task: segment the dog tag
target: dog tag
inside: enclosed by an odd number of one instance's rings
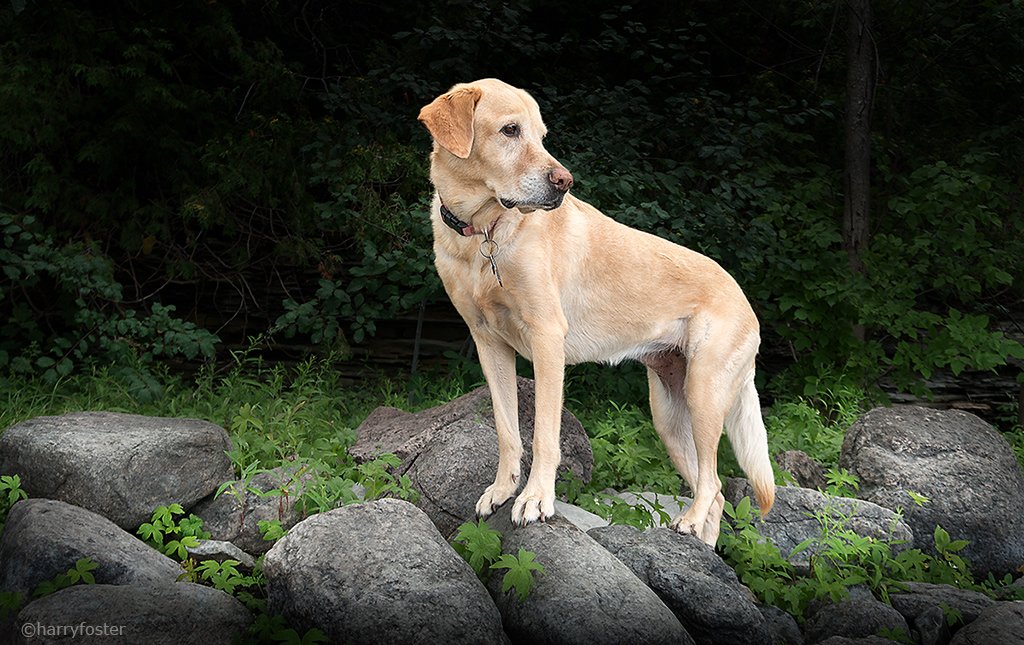
[[[494,256],[498,253],[498,246],[496,242],[490,238],[489,230],[485,229],[484,234],[484,241],[481,243],[480,250],[481,255],[489,261],[493,273],[500,287],[504,287],[500,275]]]

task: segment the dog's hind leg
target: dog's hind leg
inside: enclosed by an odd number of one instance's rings
[[[480,361],[492,397],[499,452],[498,465],[495,480],[484,492],[477,502],[476,512],[479,517],[486,517],[513,495],[519,486],[522,451],[522,439],[519,431],[515,355],[515,350],[503,342],[486,338],[482,335],[474,334]]]
[[[699,472],[696,447],[694,441],[690,411],[684,392],[684,385],[686,377],[686,361],[682,355],[673,351],[650,355],[641,359],[648,368],[648,377],[650,393],[650,404],[655,427],[675,467],[693,491],[697,490]],[[704,525],[697,535],[710,544],[716,543],[720,528],[720,520],[725,498],[718,492]],[[673,527],[678,526],[681,515],[673,520]]]
[[[711,546],[717,541],[719,524],[724,503],[717,471],[717,450],[725,419],[727,405],[721,402],[724,396],[716,390],[717,385],[697,365],[691,365],[686,390],[688,405],[691,413],[693,445],[695,449],[697,465],[697,475],[694,489],[694,502],[686,512],[674,519],[671,526],[677,531],[696,535]]]

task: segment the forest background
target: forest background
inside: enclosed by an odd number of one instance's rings
[[[1024,286],[1024,178],[1024,2],[891,2],[783,0],[764,2],[479,2],[426,0],[383,2],[78,2],[14,0],[0,9],[0,376],[7,387],[22,387],[26,379],[53,385],[99,369],[139,401],[158,399],[168,378],[254,355],[287,362],[318,354],[356,375],[383,370],[460,372],[476,379],[464,326],[452,312],[433,269],[429,222],[428,134],[415,119],[420,107],[457,82],[493,76],[527,89],[538,99],[550,131],[547,146],[577,177],[573,192],[618,220],[689,246],[720,261],[744,287],[762,322],[761,383],[769,401],[854,389],[875,398],[907,391],[926,397],[930,378],[995,370],[1005,380],[988,415],[1010,428],[1020,413]],[[643,372],[626,367],[608,372],[574,370],[569,386],[620,401],[643,401]],[[870,164],[853,164],[851,131],[860,128]],[[383,367],[376,350],[387,337],[398,357]],[[867,197],[852,214],[849,199],[858,191]]]

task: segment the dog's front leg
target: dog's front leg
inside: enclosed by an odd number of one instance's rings
[[[543,520],[554,515],[555,481],[560,459],[560,428],[565,361],[564,334],[554,330],[534,334],[532,341],[532,348],[536,387],[536,404],[533,440],[533,455],[531,471],[526,486],[513,505],[512,519],[515,524],[523,525],[538,520]]]
[[[521,467],[522,445],[518,422],[517,386],[515,368],[515,350],[502,340],[483,333],[474,333],[474,340],[476,344],[482,369],[490,391],[494,410],[499,452],[498,466],[494,483],[487,488],[477,502],[476,512],[479,517],[486,517],[513,495],[518,487]]]

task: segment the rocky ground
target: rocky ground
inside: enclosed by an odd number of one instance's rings
[[[95,561],[95,584],[75,585],[30,602],[3,622],[1,642],[228,643],[243,637],[254,616],[231,594],[180,580],[181,565],[141,542],[134,533],[157,506],[178,503],[200,516],[216,542],[203,546],[216,557],[250,558],[263,554],[270,608],[300,632],[315,626],[336,643],[464,642],[469,643],[883,643],[901,633],[922,644],[1024,643],[1024,604],[943,585],[911,584],[884,603],[860,587],[838,602],[817,602],[798,618],[759,602],[715,551],[692,537],[657,528],[645,531],[607,523],[583,510],[559,503],[559,515],[546,522],[515,529],[506,504],[489,522],[503,534],[503,552],[532,551],[544,568],[525,600],[501,588],[500,575],[483,582],[448,543],[456,527],[472,517],[476,498],[493,477],[498,452],[488,394],[482,388],[443,406],[415,414],[381,407],[363,422],[351,455],[364,460],[386,451],[399,456],[398,473],[408,475],[421,494],[416,504],[390,498],[355,504],[304,518],[294,508],[294,496],[265,496],[258,492],[302,485],[301,471],[283,469],[261,475],[245,488],[213,498],[213,492],[234,476],[225,453],[231,442],[222,428],[200,421],[93,412],[35,419],[8,428],[0,438],[0,474],[19,474],[30,498],[13,505],[0,541],[0,591],[27,593],[88,557]],[[1024,563],[1024,476],[1005,440],[987,424],[969,413],[904,406],[868,411],[847,433],[840,464],[860,479],[859,499],[832,499],[811,488],[780,487],[775,507],[758,529],[784,553],[820,530],[813,514],[836,513],[857,533],[931,550],[935,524],[970,544],[963,552],[979,576],[1015,574]],[[593,463],[586,435],[577,420],[565,412],[562,434],[563,467],[586,481]],[[46,625],[121,625],[121,634],[47,634]],[[798,481],[814,485],[821,473],[798,455],[781,456]],[[520,380],[521,418],[527,448],[532,424],[532,382]],[[289,533],[268,548],[257,527],[260,519],[278,519]],[[748,492],[744,480],[731,480],[724,491],[735,504]],[[909,513],[908,490],[931,500]],[[808,566],[806,551],[793,559],[797,569]],[[951,626],[946,618],[951,609],[963,618]]]

